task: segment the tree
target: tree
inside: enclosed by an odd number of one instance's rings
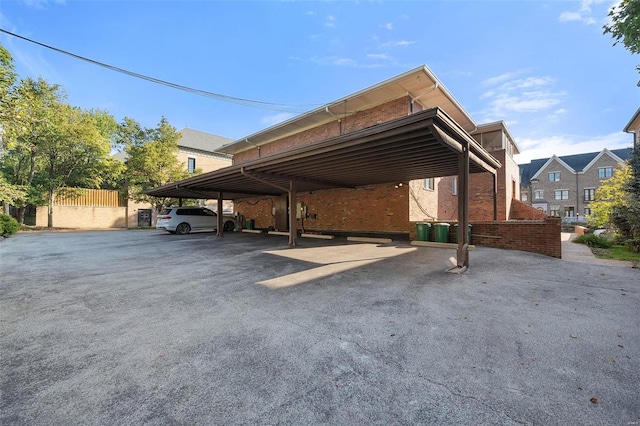
[[[109,135],[101,134],[101,126],[106,121],[111,120],[114,124],[106,127],[115,128],[115,119],[102,112],[85,110],[65,104],[54,105],[56,120],[44,136],[40,149],[41,167],[34,176],[34,183],[46,193],[48,205],[48,227],[53,227],[53,209],[56,193],[62,189],[70,187],[100,188],[105,178],[104,172],[108,169],[107,163],[110,157],[111,141]]]
[[[640,54],[640,0],[621,0],[616,6],[612,7],[608,15],[611,19],[611,24],[607,24],[603,26],[604,34],[611,34],[615,41],[614,44],[615,45],[621,42],[632,54]],[[640,71],[640,65],[636,68]]]
[[[590,223],[595,226],[600,228],[608,226],[612,223],[611,218],[616,206],[625,206],[629,201],[630,194],[626,189],[628,184],[631,179],[631,167],[626,164],[620,164],[614,171],[613,176],[602,181],[600,186],[595,193],[595,201],[590,204],[591,214],[588,218]]]
[[[126,167],[125,173],[128,183],[129,198],[139,202],[144,202],[152,204],[156,211],[160,211],[163,206],[173,204],[174,200],[170,198],[151,197],[143,193],[145,190],[183,179],[189,176],[184,164],[177,160],[178,144],[181,134],[163,117],[156,129],[144,129],[133,119],[127,118],[121,123],[118,133],[117,144],[123,147],[128,157],[125,163]]]
[[[27,188],[27,197],[18,205],[18,220],[20,224],[24,223],[24,212],[27,204],[41,205],[43,201],[42,194],[33,186],[36,173],[40,165],[41,149],[46,140],[52,133],[52,129],[56,121],[56,110],[63,103],[65,96],[58,85],[51,85],[42,79],[34,80],[28,77],[11,89],[6,98],[6,105],[9,111],[5,111],[2,124],[3,128],[3,144],[2,171],[9,184],[22,186]]]

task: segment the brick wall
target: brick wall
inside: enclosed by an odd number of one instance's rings
[[[340,130],[342,126],[342,135],[366,128],[408,115],[410,101],[410,97],[402,97],[373,108],[340,118],[342,123],[338,123],[338,118],[331,122],[325,124],[264,145],[260,149],[260,158],[265,157],[322,141],[340,135]],[[258,148],[255,148],[235,154],[233,159],[235,166],[258,158]]]
[[[543,220],[488,222],[472,222],[472,241],[474,245],[486,246],[490,247],[525,251],[537,253],[561,259],[561,219],[557,217],[548,217]]]
[[[298,220],[298,227],[307,230],[326,232],[334,231],[407,232],[407,226],[409,219],[409,191],[407,185],[397,188],[393,185],[373,185],[354,189],[341,188],[297,194],[297,202],[302,203],[307,207],[307,217],[302,220]],[[272,212],[272,208],[282,208],[275,197],[261,197],[237,200],[235,204],[236,210],[247,219],[254,219],[256,228],[276,227],[276,219]]]
[[[58,228],[93,229],[116,228],[125,228],[125,207],[101,207],[79,206],[59,206],[55,205],[53,209],[53,227]],[[46,206],[37,208],[36,213],[36,226],[47,226],[48,222],[48,209]]]
[[[512,201],[510,218],[513,220],[543,220],[547,217],[546,213],[518,200],[514,200]]]

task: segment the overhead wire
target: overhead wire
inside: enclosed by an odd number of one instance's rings
[[[117,72],[154,83],[190,93],[223,101],[250,107],[283,112],[300,113],[305,111],[301,107],[318,106],[322,104],[290,104],[274,103],[255,100],[231,96],[190,87],[131,71],[88,58],[20,35],[1,28],[0,32],[40,46],[71,57]]]

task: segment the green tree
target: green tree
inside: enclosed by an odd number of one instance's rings
[[[627,164],[620,164],[614,171],[613,176],[602,181],[595,193],[595,201],[590,204],[591,214],[588,218],[591,225],[601,228],[612,224],[612,215],[616,206],[623,206],[629,204],[630,194],[626,189],[632,176],[631,167]]]
[[[42,194],[34,185],[34,178],[40,165],[42,147],[50,136],[57,120],[56,111],[63,103],[65,96],[58,85],[51,85],[42,79],[35,80],[28,78],[19,82],[8,94],[6,103],[10,111],[5,113],[2,124],[3,128],[3,144],[2,171],[9,184],[27,187],[27,197],[19,204],[15,204],[18,209],[18,220],[20,224],[24,223],[24,212],[27,204],[41,205],[43,201]]]
[[[41,166],[34,176],[34,183],[46,193],[46,199],[48,203],[48,227],[53,227],[53,207],[55,203],[56,193],[67,188],[100,188],[108,174],[104,174],[108,167],[110,157],[111,143],[110,135],[101,133],[101,124],[110,117],[103,112],[89,111],[65,104],[59,104],[54,106],[56,121],[48,130],[40,147]],[[115,128],[115,119],[109,118],[114,123],[111,127]]]
[[[163,206],[173,204],[176,200],[169,198],[150,197],[142,191],[183,179],[190,176],[185,167],[177,158],[178,150],[178,143],[181,135],[163,116],[157,128],[151,129],[143,129],[134,119],[126,118],[121,124],[118,133],[117,144],[124,147],[127,156],[125,173],[128,184],[128,197],[136,201],[150,203],[158,213]]]
[[[615,45],[621,42],[632,54],[640,54],[640,0],[621,0],[618,4],[611,9],[608,16],[611,18],[611,23],[603,26],[604,34],[611,34],[615,41],[614,44]],[[636,68],[640,71],[640,65]]]

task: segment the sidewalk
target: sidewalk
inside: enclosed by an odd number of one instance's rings
[[[589,247],[584,244],[579,244],[570,242],[578,236],[576,233],[561,233],[562,249],[562,260],[585,263],[611,266],[626,267],[631,267],[633,266],[632,262],[608,259],[600,259],[595,257]]]

